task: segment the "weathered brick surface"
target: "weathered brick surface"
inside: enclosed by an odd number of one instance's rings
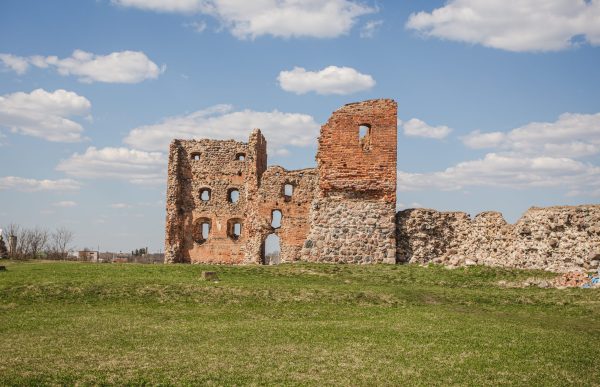
[[[241,263],[245,261],[245,251],[244,246],[248,238],[245,228],[244,219],[249,206],[249,193],[256,192],[259,180],[266,167],[266,158],[262,158],[266,151],[266,142],[260,131],[254,130],[248,143],[232,141],[198,140],[174,140],[170,147],[167,193],[167,216],[165,258],[166,262]],[[242,225],[242,232],[239,239],[233,239],[228,231],[228,224],[239,219]],[[210,223],[209,238],[202,240],[201,223]],[[229,201],[228,192],[234,189],[239,190],[239,200],[234,203]],[[210,190],[210,197],[208,201],[201,200],[201,192],[206,189]],[[238,155],[243,155],[245,160],[235,160]]]
[[[317,186],[317,175],[315,169],[307,169],[292,171],[288,171],[279,166],[270,166],[262,176],[261,182],[251,214],[248,218],[252,228],[249,232],[252,239],[251,246],[248,250],[253,256],[248,260],[252,262],[261,263],[264,253],[263,248],[265,239],[271,234],[276,234],[280,239],[280,262],[291,262],[299,259],[299,252],[306,238],[309,228],[309,209],[314,197]],[[280,227],[276,228],[272,226],[273,211],[280,210],[281,216]],[[292,185],[293,189],[291,196],[285,196],[284,188],[286,184]]]
[[[351,196],[361,192],[364,199],[381,199],[395,204],[396,196],[397,129],[397,105],[395,101],[384,99],[347,104],[333,114],[326,124],[322,126],[317,157],[320,179],[320,188],[324,196],[348,192]],[[359,138],[359,128],[362,124],[371,128],[361,142]]]
[[[470,264],[549,270],[559,272],[597,268],[600,263],[600,205],[583,205],[581,206],[559,206],[544,208],[531,208],[513,225],[506,222],[499,212],[485,212],[477,215],[472,221],[468,214],[460,212],[440,212],[428,209],[413,209],[397,212],[397,260],[401,262],[422,263],[432,262],[455,266]]]

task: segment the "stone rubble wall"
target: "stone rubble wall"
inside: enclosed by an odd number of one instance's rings
[[[468,214],[461,212],[440,212],[429,209],[410,209],[398,212],[396,216],[397,262],[422,263],[437,263],[453,266],[472,265],[476,264],[528,269],[537,269],[561,272],[595,269],[600,265],[600,205],[582,205],[580,206],[559,206],[544,208],[530,208],[514,225],[508,224],[499,212],[485,212],[477,215],[472,221]]]
[[[394,205],[383,201],[330,197],[316,198],[311,207],[310,218],[311,229],[302,249],[301,256],[301,261],[340,263],[395,263],[396,240],[395,242]]]

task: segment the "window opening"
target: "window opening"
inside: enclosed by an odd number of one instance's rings
[[[200,153],[199,153],[196,152],[191,154],[191,159],[195,161],[201,160],[200,159]]]
[[[209,218],[202,218],[197,221],[197,227],[193,234],[193,238],[195,242],[201,244],[206,242],[210,235],[211,227],[211,222]]]
[[[240,193],[238,189],[234,188],[230,188],[228,191],[228,200],[230,203],[234,203],[238,202],[240,195]]]
[[[236,153],[235,160],[240,161],[245,161],[245,158],[247,156],[243,153],[238,153],[237,155]]]
[[[202,223],[201,225],[202,229],[201,234],[203,239],[208,239],[208,238],[210,231],[210,224],[208,223]]]
[[[272,213],[271,226],[274,228],[279,228],[281,227],[282,213],[280,210],[276,209],[272,211]]]
[[[234,240],[236,240],[240,238],[242,234],[242,223],[240,219],[230,219],[228,222],[227,229],[227,233],[230,238]]]
[[[359,144],[363,149],[364,150],[368,150],[370,147],[370,142],[371,126],[367,124],[361,124],[359,127]]]
[[[293,193],[294,188],[292,184],[286,183],[284,186],[284,196],[289,197],[291,197]]]
[[[200,199],[205,202],[209,201],[211,196],[211,192],[209,188],[202,188],[200,191]]]

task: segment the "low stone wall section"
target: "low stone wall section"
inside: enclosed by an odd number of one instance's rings
[[[517,268],[549,270],[559,272],[596,269],[600,264],[600,205],[583,205],[579,206],[559,206],[543,208],[530,208],[514,225],[506,222],[499,212],[484,212],[471,219],[468,214],[461,212],[441,212],[429,209],[410,209],[398,212],[396,216],[397,262],[422,263],[438,263],[452,266],[473,265],[477,264]]]

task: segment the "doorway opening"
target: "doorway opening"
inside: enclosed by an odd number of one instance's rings
[[[265,265],[275,265],[280,263],[281,245],[279,236],[273,233],[268,235],[263,244],[262,249],[262,263]]]

